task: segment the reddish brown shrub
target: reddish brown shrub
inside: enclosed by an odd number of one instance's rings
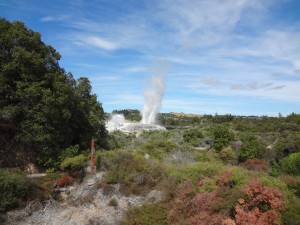
[[[198,225],[217,224],[221,224],[224,219],[225,221],[226,216],[222,214],[216,212],[212,209],[212,205],[219,199],[217,191],[200,193],[197,193],[194,189],[192,182],[187,182],[184,186],[177,191],[175,197],[170,203],[170,209],[168,213],[168,218],[169,224],[180,224],[182,223],[190,225]]]
[[[251,170],[262,171],[266,171],[270,168],[269,167],[268,163],[262,160],[258,159],[249,159],[243,163],[242,164],[246,169]]]
[[[236,207],[236,211],[235,222],[241,225],[255,224],[259,225],[280,224],[279,211],[283,209],[282,200],[282,193],[277,189],[269,187],[263,186],[257,179],[253,179],[245,190],[246,195],[245,199],[240,198],[239,203]]]
[[[216,183],[219,187],[224,186],[231,186],[230,182],[230,178],[232,174],[232,171],[231,170],[227,170],[221,174],[220,175],[217,179]]]
[[[64,187],[69,185],[73,183],[73,178],[67,175],[64,175],[56,181],[56,187]]]

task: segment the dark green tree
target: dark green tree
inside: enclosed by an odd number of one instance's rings
[[[240,151],[240,158],[239,156],[240,161],[245,161],[248,159],[252,159],[256,158],[260,155],[261,155],[264,150],[263,146],[255,134],[251,133],[244,133],[241,138],[242,143]]]
[[[11,23],[4,19],[0,19],[0,155],[6,155],[0,159],[0,166],[13,166],[17,163],[22,164],[35,159],[43,166],[49,167],[58,166],[57,160],[62,150],[70,146],[78,144],[82,149],[87,147],[92,136],[101,140],[105,135],[105,128],[103,124],[104,114],[102,106],[97,100],[97,96],[91,93],[92,86],[87,78],[79,78],[76,82],[71,73],[65,73],[64,69],[59,66],[60,55],[54,48],[43,43],[39,33],[26,28],[24,24],[18,21]]]
[[[234,135],[230,132],[229,128],[224,124],[220,125],[216,125],[212,130],[212,137],[213,143],[212,147],[219,151],[223,149],[221,148],[227,147],[231,140],[232,141],[234,139]]]

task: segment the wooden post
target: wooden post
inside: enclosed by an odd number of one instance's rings
[[[90,167],[91,171],[91,173],[92,175],[95,169],[95,144],[94,139],[92,139],[91,146],[91,169]]]

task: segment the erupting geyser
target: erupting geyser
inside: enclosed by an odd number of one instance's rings
[[[125,133],[134,133],[138,134],[144,131],[157,130],[161,130],[163,131],[167,129],[157,124],[155,124],[156,120],[156,116],[159,111],[160,110],[165,87],[165,79],[168,69],[168,63],[160,62],[153,70],[154,75],[150,78],[149,84],[145,91],[144,96],[144,106],[141,112],[142,116],[141,122],[132,122],[125,120],[124,115],[116,114],[112,115],[110,119],[106,123],[106,129],[110,132],[117,130],[121,131]]]
[[[149,86],[147,88],[144,93],[144,106],[142,110],[142,121],[140,121],[144,124],[155,124],[156,120],[156,116],[159,111],[161,107],[162,99],[164,94],[165,84],[165,79],[167,72],[168,68],[166,64],[167,63],[165,63],[158,65],[154,70],[154,75],[151,77]]]

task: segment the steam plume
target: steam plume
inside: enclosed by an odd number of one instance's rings
[[[159,111],[161,107],[162,99],[164,94],[165,86],[165,78],[169,68],[168,63],[164,62],[160,62],[158,65],[153,68],[154,75],[150,78],[149,86],[146,89],[144,93],[144,106],[142,110],[142,123],[145,124],[155,124],[156,118],[156,116]]]

